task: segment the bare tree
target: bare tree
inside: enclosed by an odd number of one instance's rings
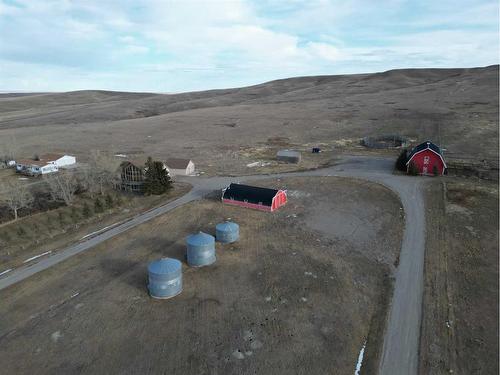
[[[109,187],[113,185],[120,162],[111,151],[105,152],[96,150],[92,150],[90,154],[89,167],[82,174],[85,187],[92,197],[97,193],[103,195],[105,194],[106,187]]]
[[[46,181],[49,187],[51,195],[53,199],[58,201],[62,201],[68,206],[72,204],[74,200],[74,196],[79,186],[78,182],[75,175],[71,172],[60,172],[58,173],[51,174],[46,177]]]
[[[26,185],[21,183],[17,180],[9,180],[3,182],[0,186],[0,198],[13,212],[14,216],[14,220],[18,220],[18,209],[30,207],[34,200],[33,195]]]

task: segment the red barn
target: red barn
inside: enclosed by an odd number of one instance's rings
[[[264,211],[273,211],[279,208],[287,202],[287,194],[286,190],[279,190],[253,186],[231,183],[228,188],[223,189],[222,200],[225,203],[238,206],[256,209]]]
[[[427,141],[415,147],[408,156],[407,169],[409,172],[410,163],[413,163],[417,169],[419,174],[424,175],[444,175],[447,167],[440,148],[431,142]]]

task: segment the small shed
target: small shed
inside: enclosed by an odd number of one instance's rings
[[[175,259],[167,258],[162,258],[162,259],[151,262],[148,267],[148,278],[149,280],[148,287],[151,297],[159,299],[165,299],[173,297],[181,293],[182,289],[182,266],[181,262]]]
[[[221,223],[216,225],[216,241],[223,243],[231,243],[236,242],[239,238],[239,225],[233,222],[228,221]]]
[[[417,168],[419,175],[441,175],[445,174],[447,167],[440,148],[436,145],[429,141],[426,141],[416,146],[408,156],[407,167],[408,172],[412,163]]]
[[[192,160],[189,159],[171,158],[167,159],[165,163],[169,172],[170,176],[181,175],[192,175],[195,171],[195,166]]]
[[[211,235],[201,232],[188,236],[186,240],[187,248],[187,260],[188,264],[192,267],[198,267],[207,266],[214,263],[216,261],[215,246],[215,238]]]
[[[254,186],[232,183],[226,188],[222,190],[222,199],[223,203],[266,211],[273,211],[284,205],[287,201],[287,194],[286,190],[280,190]]]
[[[282,162],[291,163],[299,163],[301,160],[301,154],[299,151],[287,150],[281,150],[277,152],[277,160]]]

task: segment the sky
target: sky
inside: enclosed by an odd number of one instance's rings
[[[0,0],[0,91],[66,91],[90,89],[159,92],[169,93],[245,86],[286,77],[374,72],[398,68],[449,67],[468,67],[485,66],[499,63],[499,6],[497,0],[339,0],[235,1],[99,0]]]

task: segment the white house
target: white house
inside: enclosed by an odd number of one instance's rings
[[[29,175],[39,175],[51,173],[58,172],[59,169],[57,165],[53,163],[49,163],[41,160],[37,161],[29,159],[21,159],[16,162],[16,170],[17,172]]]
[[[29,175],[41,175],[51,173],[58,172],[60,167],[65,167],[76,164],[76,158],[73,156],[61,154],[56,154],[52,153],[41,155],[38,159],[40,160],[27,159],[23,159],[16,161],[16,170],[17,172]]]
[[[49,163],[57,165],[57,167],[64,167],[76,164],[76,158],[73,156],[64,154],[48,153],[50,154],[45,154],[40,156],[40,160]]]
[[[185,159],[171,158],[167,159],[165,163],[169,172],[170,176],[181,175],[190,175],[194,173],[195,169],[195,164],[189,159]]]

